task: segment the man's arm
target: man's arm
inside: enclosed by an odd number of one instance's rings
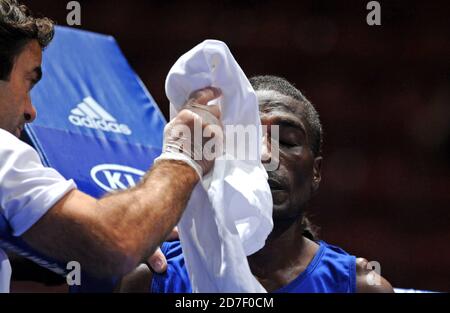
[[[212,125],[219,126],[220,111],[215,107],[205,105],[210,101],[220,96],[220,90],[210,87],[195,92],[190,98],[184,108],[165,128],[163,153],[152,169],[137,186],[128,190],[108,195],[99,201],[77,190],[72,190],[53,206],[39,221],[23,234],[23,238],[32,246],[47,255],[63,262],[78,261],[84,270],[98,277],[126,274],[147,258],[168,235],[180,218],[192,191],[202,175],[207,173],[213,167],[214,159],[207,159],[197,154],[208,141],[205,137],[193,138],[195,125],[200,125],[203,129]],[[179,129],[188,131],[180,134]],[[203,104],[204,108],[198,109]]]
[[[78,261],[83,268],[97,276],[122,275],[134,269],[137,264],[149,256],[165,238],[178,221],[189,198],[191,192],[199,179],[197,173],[188,165],[180,161],[160,161],[144,178],[142,182],[132,189],[109,195],[99,200],[93,198],[77,190],[71,191],[52,208],[32,227],[22,237],[32,246],[49,256],[62,261]]]
[[[356,287],[358,293],[393,293],[394,291],[390,283],[384,278],[371,269],[367,260],[363,258],[357,258],[356,261]]]

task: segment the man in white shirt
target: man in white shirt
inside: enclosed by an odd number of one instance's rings
[[[49,19],[33,17],[26,7],[18,4],[16,0],[0,0],[0,218],[5,219],[11,228],[14,236],[20,236],[31,246],[40,252],[62,262],[77,261],[84,270],[98,277],[121,276],[135,268],[137,264],[149,257],[177,223],[184,209],[192,190],[202,176],[212,168],[214,160],[195,160],[191,152],[202,148],[207,139],[202,138],[199,148],[186,143],[196,142],[191,138],[177,137],[170,130],[177,126],[185,126],[192,130],[195,123],[201,123],[202,127],[218,124],[219,111],[213,107],[190,109],[192,104],[204,105],[220,95],[220,91],[214,88],[206,88],[193,94],[186,107],[165,129],[163,154],[153,168],[145,176],[139,185],[129,190],[112,194],[97,200],[77,190],[74,182],[63,177],[55,170],[43,166],[35,150],[18,139],[26,123],[32,122],[37,115],[30,99],[30,91],[41,78],[42,51],[50,42],[53,36],[53,24]],[[5,253],[0,250],[0,292],[8,292],[11,269]]]

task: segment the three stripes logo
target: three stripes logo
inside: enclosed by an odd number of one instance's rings
[[[77,126],[91,128],[101,130],[106,132],[110,132],[119,133],[126,135],[131,135],[132,131],[126,124],[121,124],[117,122],[117,120],[102,107],[91,97],[87,97],[83,99],[83,102],[79,103],[76,108],[74,108],[68,118],[71,123]]]

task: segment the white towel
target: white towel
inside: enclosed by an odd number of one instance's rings
[[[252,151],[253,160],[231,160],[226,157],[216,159],[214,169],[208,174],[207,183],[196,185],[179,225],[180,238],[193,292],[267,292],[251,273],[246,256],[254,253],[263,247],[266,239],[273,227],[272,214],[272,198],[266,172],[261,162],[260,152],[262,139],[257,98],[251,85],[226,45],[222,42],[215,40],[206,40],[179,58],[170,71],[166,80],[166,94],[171,103],[171,119],[175,116],[193,91],[209,86],[218,87],[223,92],[220,101],[223,126],[232,125],[253,126],[256,130],[256,139],[247,150]]]

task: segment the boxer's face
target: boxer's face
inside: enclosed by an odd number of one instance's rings
[[[303,211],[313,192],[317,191],[320,181],[320,174],[322,157],[315,158],[310,147],[308,126],[304,118],[304,109],[303,104],[293,98],[271,90],[256,90],[259,102],[261,121],[263,125],[267,125],[269,130],[271,125],[279,125],[279,166],[277,170],[268,172],[269,180],[273,198],[273,219],[297,218]],[[276,155],[272,150],[269,139],[270,135],[270,130],[264,139],[263,158],[270,162]]]
[[[42,49],[37,41],[35,40],[29,42],[15,59],[11,73],[8,81],[0,80],[0,128],[4,129],[19,137],[25,123],[32,122],[36,116],[36,112],[31,102],[30,96],[30,92],[34,85],[41,79],[41,74]]]

